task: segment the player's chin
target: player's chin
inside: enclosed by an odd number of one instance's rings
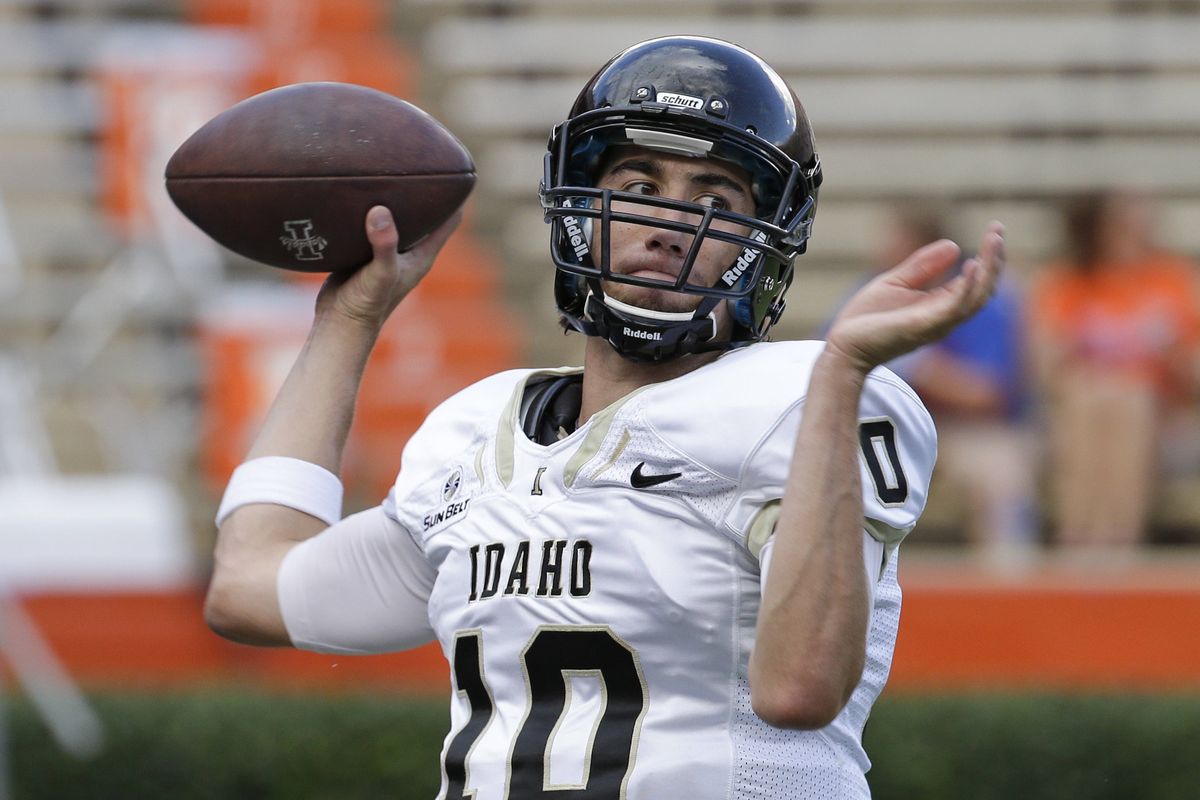
[[[667,290],[606,282],[603,288],[606,294],[620,302],[650,311],[670,313],[689,313],[695,311],[701,301],[700,297]]]

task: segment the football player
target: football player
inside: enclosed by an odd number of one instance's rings
[[[551,233],[557,303],[564,325],[587,335],[583,368],[503,371],[445,400],[407,444],[394,487],[380,506],[341,520],[338,469],[361,372],[381,324],[423,276],[457,221],[399,256],[390,214],[378,206],[366,218],[375,261],[348,277],[332,277],[319,294],[313,330],[244,465],[233,475],[218,515],[220,530],[206,616],[215,630],[235,640],[340,653],[368,653],[414,647],[437,638],[452,669],[451,726],[442,749],[442,798],[856,798],[869,796],[861,731],[888,673],[899,617],[898,546],[921,514],[935,455],[934,425],[914,392],[879,364],[940,336],[978,309],[992,291],[1003,260],[1002,228],[994,223],[959,278],[944,281],[960,251],[949,240],[930,244],[865,287],[845,306],[823,342],[766,342],[811,231],[822,173],[807,115],[786,83],[758,57],[725,41],[681,36],[645,41],[618,54],[591,79],[548,144],[541,195]]]

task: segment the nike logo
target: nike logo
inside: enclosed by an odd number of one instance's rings
[[[630,482],[633,488],[643,489],[658,485],[672,480],[681,477],[682,473],[677,472],[654,475],[647,475],[642,472],[645,462],[640,462],[631,475]]]

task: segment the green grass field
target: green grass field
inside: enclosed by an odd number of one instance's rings
[[[272,696],[216,692],[144,696],[104,694],[92,698],[107,728],[108,744],[95,760],[80,763],[62,755],[28,703],[18,699],[7,706],[14,800],[166,798],[172,800],[354,800],[434,798],[439,784],[438,755],[448,716],[443,703],[392,696]],[[869,775],[876,800],[1176,800],[1193,800],[1200,795],[1200,696],[1150,696],[975,695],[938,697],[902,696],[880,700],[865,737],[875,765]]]

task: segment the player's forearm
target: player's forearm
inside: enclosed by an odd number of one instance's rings
[[[285,456],[316,464],[336,475],[339,468],[363,371],[378,330],[332,313],[319,318],[279,393],[248,457]],[[214,570],[206,603],[206,618],[211,628],[227,638],[253,644],[288,644],[275,592],[275,577],[282,559],[293,546],[327,527],[321,519],[282,504],[253,503],[236,508],[220,526],[214,556]]]
[[[315,463],[337,474],[352,421],[355,404],[367,360],[378,336],[378,329],[334,313],[329,313],[317,319],[303,348],[279,392],[247,457],[288,456]]]
[[[840,711],[860,678],[865,657],[868,598],[862,555],[862,502],[858,460],[858,407],[865,376],[859,368],[827,350],[815,365],[777,526],[773,553],[757,628],[757,638],[749,669],[755,711],[767,721],[782,727],[823,727]]]

